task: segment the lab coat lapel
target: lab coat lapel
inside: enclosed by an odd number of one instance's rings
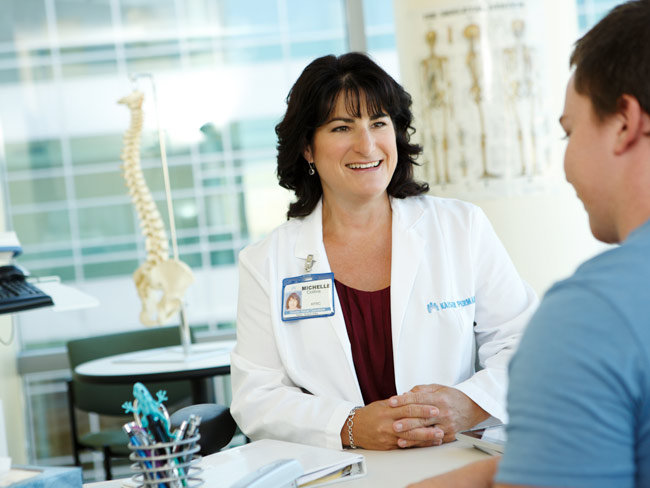
[[[323,243],[322,230],[322,201],[320,201],[310,215],[303,218],[300,228],[294,252],[302,271],[301,274],[305,274],[304,267],[308,255],[312,254],[314,263],[311,273],[317,273],[330,272],[330,269]]]
[[[296,243],[295,256],[300,267],[300,274],[306,274],[304,266],[309,254],[313,255],[314,262],[311,273],[328,273],[332,271],[329,264],[323,242],[322,231],[322,198],[310,215],[304,217]],[[357,396],[357,401],[362,401],[362,396],[353,362],[350,343],[342,313],[338,295],[335,290],[334,294],[335,314],[329,317],[313,320],[326,320],[338,339],[347,359],[347,369],[350,381],[349,385],[354,384],[354,391],[349,393]]]
[[[424,209],[415,202],[398,199],[391,199],[391,205],[393,213],[392,231],[391,282],[391,321],[394,358],[397,358],[397,349],[399,342],[399,338],[404,319],[413,289],[417,273],[420,268],[420,263],[424,255],[425,242],[422,236],[418,233],[416,225],[424,213]]]

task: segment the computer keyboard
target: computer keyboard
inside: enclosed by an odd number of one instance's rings
[[[28,282],[23,279],[11,277],[12,278],[0,279],[0,314],[16,312],[29,309],[53,305],[52,298],[34,285]]]

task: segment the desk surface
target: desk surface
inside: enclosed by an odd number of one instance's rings
[[[367,472],[366,476],[352,480],[331,485],[343,488],[396,488],[405,487],[407,484],[449,471],[477,460],[484,459],[489,456],[460,441],[437,447],[421,448],[387,451],[358,451],[366,457]],[[121,488],[120,479],[112,481],[84,484],[88,488]]]
[[[363,451],[367,465],[368,475],[340,485],[343,488],[399,488],[420,480],[455,469],[464,465],[490,457],[460,440],[437,447],[419,448],[388,451]]]
[[[237,341],[221,341],[198,344],[191,344],[191,355],[185,358],[181,346],[176,346],[152,349],[110,356],[84,363],[76,367],[73,373],[76,379],[87,382],[109,384],[138,381],[144,378],[151,381],[160,380],[169,380],[177,377],[183,379],[199,378],[229,373],[230,367],[230,352]]]

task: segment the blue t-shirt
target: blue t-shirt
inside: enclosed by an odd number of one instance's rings
[[[510,367],[508,443],[497,476],[497,482],[549,487],[580,487],[599,488],[650,487],[650,220],[633,232],[621,246],[601,254],[582,265],[572,277],[553,286],[544,299],[529,325]]]

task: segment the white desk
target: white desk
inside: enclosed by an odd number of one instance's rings
[[[358,451],[366,457],[367,471],[367,476],[330,485],[334,487],[339,486],[343,488],[398,488],[403,487],[410,483],[438,474],[449,471],[474,461],[487,458],[487,455],[460,441],[438,447],[420,448],[403,450],[383,451]],[[120,488],[122,483],[118,480],[112,481],[84,484],[86,488]],[[206,486],[214,487],[218,486],[206,482]],[[218,452],[210,456],[219,456]]]
[[[490,457],[489,456],[460,441],[436,447],[386,451],[362,451],[366,459],[368,474],[364,477],[342,484],[340,488],[399,488],[420,480],[455,469],[469,463]]]
[[[181,346],[166,347],[114,355],[83,363],[76,367],[73,373],[76,380],[97,384],[129,384],[139,381],[168,381],[189,380],[191,384],[193,403],[204,403],[213,401],[208,393],[210,390],[205,380],[214,376],[228,374],[230,370],[230,353],[236,344],[235,340],[195,344],[191,344],[191,354],[185,358]]]

